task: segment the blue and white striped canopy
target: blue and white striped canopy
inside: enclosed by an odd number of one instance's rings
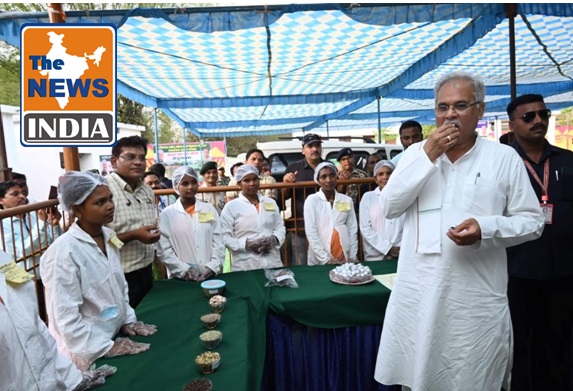
[[[424,123],[434,122],[433,85],[439,77],[454,70],[463,70],[480,75],[486,83],[486,113],[503,117],[510,98],[510,74],[509,25],[504,4],[358,5],[347,7],[335,4],[300,4],[285,6],[262,6],[214,8],[113,10],[67,13],[67,23],[114,23],[118,29],[118,92],[144,105],[160,108],[184,127],[201,137],[214,137],[286,133],[324,129],[328,125],[330,129],[369,128],[392,125],[412,118]],[[517,11],[515,23],[517,94],[542,93],[551,109],[573,106],[573,4],[513,4]],[[21,23],[48,22],[46,13],[0,13],[0,38],[18,47]]]

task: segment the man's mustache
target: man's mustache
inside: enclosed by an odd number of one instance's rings
[[[461,122],[457,119],[446,119],[444,123],[445,124],[454,124],[456,127],[461,128]]]
[[[540,130],[545,132],[547,131],[547,127],[543,124],[539,124],[535,125],[531,128],[530,129],[531,132]]]

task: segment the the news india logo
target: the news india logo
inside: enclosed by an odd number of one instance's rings
[[[27,24],[21,28],[21,143],[25,146],[112,146],[116,141],[116,29],[111,25],[79,24]]]

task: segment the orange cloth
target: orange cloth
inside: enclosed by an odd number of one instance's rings
[[[342,260],[342,262],[346,262],[346,261],[341,243],[340,239],[340,235],[336,229],[333,229],[333,231],[331,239],[331,253],[333,258],[338,260]]]
[[[255,205],[257,212],[260,212],[260,207],[259,209],[260,203],[258,203]]]
[[[195,212],[195,205],[193,205],[191,206],[186,209],[185,209],[187,213],[188,213],[192,216]]]

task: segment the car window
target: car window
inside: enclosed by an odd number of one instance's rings
[[[365,151],[358,151],[354,150],[355,165],[355,169],[356,168],[366,171],[367,160],[370,154]],[[326,160],[330,161],[338,167],[340,167],[340,163],[336,159],[337,152],[329,152],[326,156]]]
[[[277,181],[281,182],[283,177],[287,167],[292,163],[302,159],[304,156],[300,153],[277,153],[269,156],[270,163],[271,167],[271,174]]]

